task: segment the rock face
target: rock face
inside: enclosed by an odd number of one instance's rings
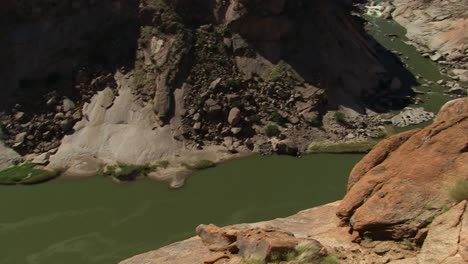
[[[348,191],[337,213],[340,218],[349,223],[352,229],[363,235],[381,239],[387,238],[400,239],[415,237],[420,229],[428,225],[433,217],[438,214],[443,206],[451,203],[450,190],[459,180],[466,179],[468,170],[468,132],[468,98],[454,100],[444,106],[434,124],[420,130],[415,130],[394,136],[377,145],[354,169],[349,180]]]
[[[466,8],[468,4],[468,0],[457,0],[449,1],[435,0],[431,1],[413,0],[393,0],[392,3],[396,8],[393,14],[393,18],[407,29],[407,36],[421,49],[429,52],[436,51],[431,58],[435,61],[443,60],[452,61],[463,60],[466,64],[466,51],[468,43],[467,33],[468,19],[468,12]]]
[[[81,168],[91,174],[101,164],[113,162],[136,163],[155,162],[181,151],[222,145],[225,137],[232,137],[231,152],[254,149],[254,143],[269,141],[264,129],[273,122],[281,128],[283,141],[277,153],[291,154],[304,150],[310,141],[328,137],[327,131],[319,129],[328,106],[342,106],[364,114],[369,102],[388,101],[392,104],[404,102],[404,87],[396,87],[373,44],[369,44],[361,22],[351,15],[350,1],[307,1],[303,0],[265,1],[190,1],[186,0],[76,1],[67,0],[57,4],[45,0],[23,1],[8,0],[2,12],[0,28],[5,37],[0,46],[4,61],[0,73],[4,88],[0,97],[0,121],[5,127],[5,144],[22,155],[47,153],[59,149],[50,159],[50,166]],[[382,123],[369,123],[365,125],[371,131]],[[343,137],[347,134],[337,132],[336,137]],[[265,153],[273,152],[270,145]],[[388,100],[389,93],[397,95]]]
[[[447,264],[468,263],[468,215],[467,200],[461,202],[450,210],[434,219],[434,220],[429,227],[429,231],[426,239],[421,249],[421,253],[417,257],[417,263],[434,263]]]

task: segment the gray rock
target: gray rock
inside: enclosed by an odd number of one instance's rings
[[[296,144],[292,141],[287,139],[285,140],[272,140],[272,143],[273,149],[277,154],[284,155],[289,155],[294,156],[298,155],[298,148]]]
[[[241,111],[236,107],[230,110],[228,118],[228,122],[229,124],[234,126],[238,124],[241,119]]]
[[[436,53],[430,56],[430,58],[431,60],[436,62],[442,59],[442,55],[436,52]]]
[[[73,126],[73,121],[71,119],[67,118],[63,120],[59,123],[60,128],[64,131],[66,131],[70,130]]]
[[[459,86],[456,86],[448,90],[448,93],[456,95],[467,95],[467,93],[466,89],[463,88]]]
[[[14,119],[17,121],[20,121],[24,118],[25,114],[24,112],[18,112],[14,115]]]
[[[22,133],[17,134],[15,138],[15,143],[20,144],[24,143],[24,142],[26,138],[27,134],[26,132],[22,132]]]
[[[0,139],[0,169],[4,169],[8,167],[9,167],[21,159],[20,155],[13,150],[5,146],[3,142]]]
[[[305,121],[312,125],[318,125],[320,122],[320,118],[319,113],[315,111],[311,112],[307,111],[303,111],[300,115]]]
[[[40,165],[47,165],[49,163],[50,153],[46,152],[46,153],[41,154],[35,157],[32,161],[33,164]]]
[[[67,98],[66,97],[63,101],[63,110],[64,112],[68,112],[74,109],[75,107],[76,109],[76,106],[74,102]]]
[[[202,123],[201,122],[197,122],[193,125],[193,129],[196,130],[200,130],[202,126]]]
[[[232,129],[230,130],[233,135],[238,135],[242,130],[242,128],[238,127],[232,127],[234,128],[230,128]]]
[[[397,115],[392,118],[392,123],[394,126],[401,127],[405,127],[411,125],[422,123],[430,120],[434,117],[434,113],[425,111],[424,108],[411,108],[409,107],[404,109],[401,113]]]
[[[210,90],[213,90],[217,88],[221,82],[222,80],[222,78],[218,78],[212,82],[211,83],[209,87]]]

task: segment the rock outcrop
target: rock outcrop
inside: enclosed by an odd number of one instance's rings
[[[430,1],[416,0],[394,0],[390,2],[395,6],[395,11],[391,14],[396,21],[407,29],[407,36],[413,43],[418,48],[428,57],[444,66],[448,66],[454,70],[446,73],[453,75],[457,79],[464,81],[468,81],[468,73],[466,72],[468,60],[467,54],[468,44],[468,12],[466,8],[468,5],[468,0],[455,0],[451,1],[435,0]]]
[[[155,0],[109,1],[34,1],[7,1],[7,11],[2,18],[1,30],[5,36],[0,48],[6,63],[0,72],[4,85],[0,120],[5,128],[5,144],[23,155],[49,153],[52,167],[85,167],[92,174],[94,167],[111,162],[132,163],[149,163],[173,157],[177,151],[200,149],[230,141],[228,149],[231,153],[260,150],[271,153],[273,148],[264,132],[267,126],[276,123],[284,147],[277,148],[279,153],[294,154],[305,150],[310,141],[343,137],[351,131],[333,134],[334,129],[319,129],[328,107],[342,106],[364,114],[370,102],[392,105],[406,103],[405,86],[390,89],[395,79],[387,71],[374,46],[370,44],[359,20],[352,16],[350,1],[212,1],[159,1]],[[372,131],[384,123],[373,118],[376,122],[365,122],[365,130]],[[361,126],[366,118],[361,118],[356,127]],[[341,130],[354,129],[352,125]]]
[[[434,124],[423,129],[411,131],[391,137],[379,144],[354,168],[349,180],[348,191],[338,211],[338,215],[356,231],[363,235],[380,239],[402,239],[415,237],[421,229],[427,226],[435,216],[439,214],[443,207],[451,203],[450,190],[459,180],[466,180],[468,169],[468,98],[463,98],[451,102],[444,106]]]
[[[212,225],[200,225],[195,232],[199,236],[121,261],[121,264],[210,263],[241,263],[253,259],[263,261],[286,252],[304,252],[298,248],[306,242],[312,252],[308,263],[318,263],[326,257],[336,263],[447,264],[468,262],[468,208],[466,197],[457,200],[449,194],[452,187],[460,181],[468,181],[467,153],[468,139],[468,98],[450,101],[442,109],[433,125],[395,135],[377,145],[352,171],[349,179],[347,195],[340,201],[300,212],[290,217],[252,224],[243,224],[222,228]],[[290,254],[288,258],[280,259],[286,264],[300,263],[300,254]]]

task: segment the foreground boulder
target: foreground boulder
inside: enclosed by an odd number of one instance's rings
[[[401,239],[415,237],[425,227],[445,208],[455,201],[450,195],[450,191],[459,181],[468,179],[468,97],[449,102],[442,109],[434,123],[426,128],[406,132],[392,137],[380,143],[354,168],[349,180],[348,191],[337,213],[340,218],[350,224],[351,228],[362,235],[380,239]]]
[[[198,235],[206,246],[213,252],[224,252],[209,256],[205,263],[213,263],[221,259],[229,259],[235,262],[240,258],[257,260],[262,261],[278,261],[296,258],[306,258],[309,260],[319,260],[326,256],[326,250],[318,241],[311,239],[296,238],[294,234],[289,232],[283,231],[277,228],[253,228],[249,229],[221,228],[211,225],[200,225],[196,230]],[[301,256],[306,250],[307,252],[306,256]]]

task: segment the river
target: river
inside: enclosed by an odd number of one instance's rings
[[[194,228],[201,223],[213,223],[221,226],[245,222],[252,222],[287,216],[304,209],[341,199],[345,192],[347,177],[353,166],[361,159],[363,155],[334,155],[318,154],[298,158],[273,156],[269,157],[256,156],[223,164],[215,168],[196,173],[182,190],[172,191],[159,182],[139,181],[129,184],[117,184],[101,177],[78,180],[56,180],[45,184],[33,186],[0,186],[0,264],[49,264],[62,263],[73,264],[116,263],[121,260],[194,235]],[[404,30],[395,23],[373,18],[374,26],[371,33],[383,46],[400,51],[409,58],[407,62],[412,73],[434,82],[443,78],[439,73],[435,64],[424,58],[412,47],[405,44],[402,37],[392,40],[384,34],[391,33],[403,36]],[[428,93],[423,96],[424,108],[435,112],[449,99],[437,84],[427,87],[416,87]]]

